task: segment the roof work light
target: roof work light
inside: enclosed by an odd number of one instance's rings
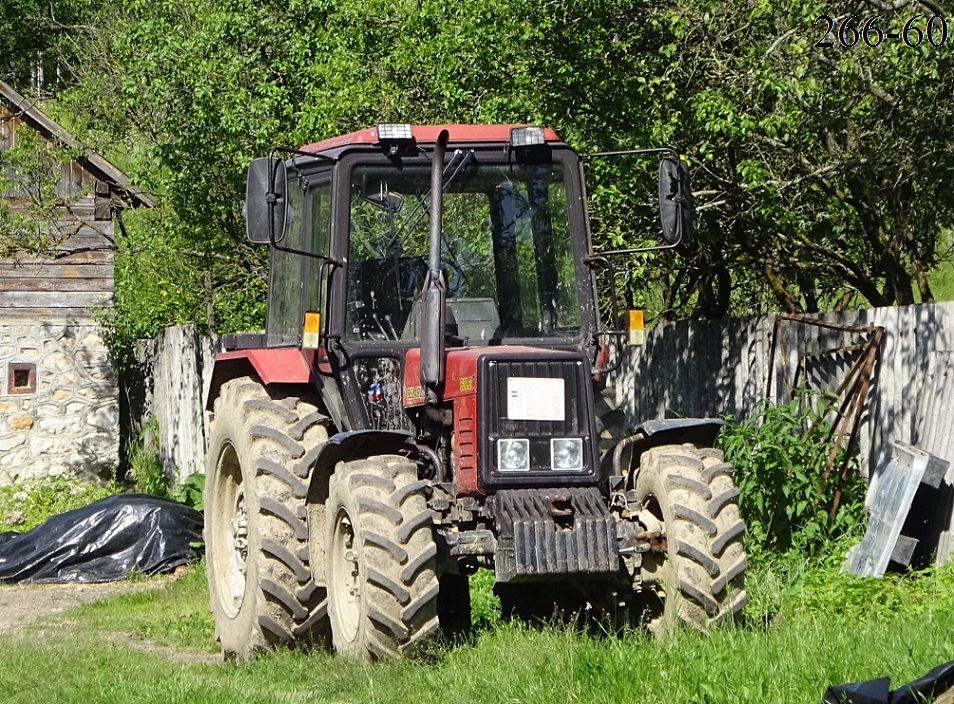
[[[514,147],[523,147],[527,146],[540,145],[545,143],[545,135],[543,126],[521,126],[511,128],[511,145]]]
[[[404,123],[378,123],[376,127],[379,141],[409,141],[413,139],[412,128],[410,124]]]

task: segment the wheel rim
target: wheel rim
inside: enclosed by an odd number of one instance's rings
[[[334,614],[340,628],[338,632],[347,642],[353,642],[357,639],[360,615],[360,578],[354,530],[351,519],[345,510],[340,510],[336,516],[330,556],[332,581],[330,595],[334,605]]]
[[[641,571],[644,588],[638,595],[637,606],[642,613],[650,630],[660,633],[666,626],[669,597],[667,586],[671,584],[674,576],[667,546],[659,550],[655,549],[644,553]],[[665,517],[659,502],[654,494],[648,494],[641,500],[642,510],[652,514],[660,524],[662,535],[669,539]]]
[[[216,493],[221,499],[221,505],[218,533],[219,544],[216,551],[217,568],[215,574],[223,608],[227,615],[234,618],[240,611],[246,595],[249,546],[248,508],[242,480],[241,468],[234,448],[227,446],[222,453],[219,464],[220,488]]]

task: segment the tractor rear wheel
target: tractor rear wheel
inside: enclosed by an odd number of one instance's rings
[[[257,381],[245,376],[225,383],[214,405],[204,491],[205,517],[206,568],[216,635],[227,659],[247,660],[268,647],[321,639],[328,630],[324,584],[315,583],[308,557],[305,500],[310,479],[312,450],[327,441],[327,419],[315,406],[300,399],[271,394]]]
[[[334,646],[337,651],[367,659],[413,655],[426,640],[438,632],[438,603],[439,585],[435,566],[436,546],[433,538],[431,515],[423,492],[426,482],[418,479],[416,464],[400,456],[384,455],[340,463],[331,478],[326,512],[324,544],[329,595],[328,607]]]
[[[641,512],[649,514],[646,529],[660,531],[665,538],[665,547],[644,554],[633,615],[642,619],[658,637],[682,623],[703,631],[716,624],[734,618],[746,603],[743,578],[747,562],[742,543],[744,528],[737,505],[738,492],[731,478],[731,466],[723,461],[721,452],[713,449],[671,445],[651,449],[643,454],[634,486]]]

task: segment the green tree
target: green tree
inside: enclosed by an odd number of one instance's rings
[[[0,79],[21,90],[32,88],[54,88],[61,82],[63,70],[75,56],[84,35],[93,29],[87,22],[94,15],[99,4],[98,0],[58,0],[54,2],[39,0],[5,0],[0,6]]]
[[[886,9],[884,3],[868,1],[844,35],[850,44],[858,30],[858,43],[851,49],[842,46],[837,34],[847,16],[835,17],[835,47],[817,48],[825,27],[814,20],[828,11],[824,5],[773,3],[751,0],[740,4],[681,3],[669,11],[671,36],[677,43],[666,79],[679,86],[675,102],[658,101],[663,110],[650,121],[662,125],[667,114],[680,114],[673,137],[693,160],[701,243],[683,264],[688,274],[667,292],[671,309],[708,316],[778,307],[791,311],[839,308],[862,302],[876,306],[934,300],[925,275],[947,255],[943,235],[952,225],[951,137],[954,132],[954,107],[949,99],[954,83],[950,51],[924,41],[916,48],[886,37],[879,44],[876,30],[898,32],[921,12],[921,31],[940,9],[931,3],[899,2]],[[880,12],[881,18],[870,25],[866,44],[863,29]]]
[[[117,259],[119,288],[128,274],[128,294],[117,291],[117,326],[131,335],[184,319],[210,320],[221,331],[260,324],[266,252],[245,242],[241,210],[245,164],[275,144],[300,145],[387,120],[422,122],[526,122],[548,124],[582,152],[674,144],[690,162],[697,205],[697,242],[679,251],[621,259],[617,267],[628,304],[648,303],[655,317],[709,317],[772,309],[800,310],[932,300],[926,274],[946,257],[945,233],[951,228],[952,65],[949,50],[923,41],[916,49],[887,38],[877,46],[815,48],[824,30],[814,20],[829,9],[820,4],[681,0],[674,3],[499,0],[474,3],[291,0],[287,2],[232,0],[222,3],[137,0],[100,9],[70,69],[77,85],[60,95],[59,108],[83,119],[83,134],[104,151],[121,154],[135,180],[160,196],[158,211],[131,224]],[[647,206],[656,173],[648,162],[591,160],[587,163],[597,250],[653,243],[657,227]],[[880,11],[877,27],[895,32],[917,15],[921,32],[939,8],[902,0],[887,11],[871,0],[853,24],[859,29]],[[159,285],[142,285],[143,270]]]
[[[68,148],[51,146],[29,127],[21,126],[16,131],[14,146],[0,151],[0,192],[13,194],[13,199],[0,198],[0,257],[16,260],[22,256],[52,255],[58,246],[75,232],[77,224],[66,219],[68,205],[59,192],[62,168],[74,155]]]

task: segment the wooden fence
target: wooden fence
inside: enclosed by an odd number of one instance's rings
[[[874,465],[888,442],[898,439],[944,457],[954,457],[954,438],[950,428],[954,411],[954,378],[950,375],[954,310],[953,303],[875,309],[790,319],[773,316],[669,324],[649,330],[645,346],[629,349],[613,382],[620,406],[633,424],[643,419],[689,416],[729,416],[737,420],[750,417],[763,399],[784,400],[791,384],[807,384],[836,391],[860,356],[873,328],[884,328],[858,433],[867,467]]]
[[[216,341],[207,335],[200,334],[194,324],[164,329],[155,339],[141,342],[136,352],[137,365],[123,376],[122,406],[126,437],[135,437],[150,420],[155,419],[158,425],[160,459],[167,474],[179,481],[196,472],[203,472],[208,428],[204,405],[210,382]]]
[[[906,442],[954,464],[954,301],[939,304],[875,309],[793,319],[774,316],[668,324],[648,331],[645,346],[628,350],[613,381],[618,403],[631,425],[652,418],[716,416],[743,419],[753,416],[763,399],[786,400],[793,385],[805,385],[838,393],[844,401],[851,391],[867,391],[864,405],[858,409],[858,426],[855,433],[861,471],[866,477],[882,465],[894,441]],[[954,506],[954,467],[950,468],[939,490],[917,508],[932,540],[942,559],[951,553],[951,517]],[[873,364],[869,388],[860,390],[863,380],[856,372],[868,353]]]

